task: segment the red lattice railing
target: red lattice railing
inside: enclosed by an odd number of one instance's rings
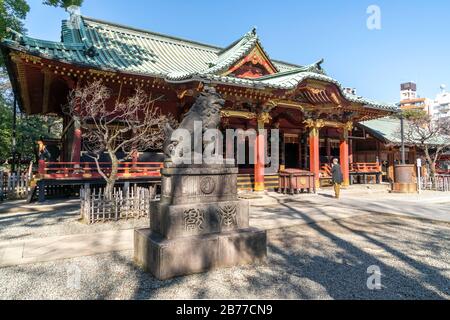
[[[48,162],[40,161],[39,164],[38,175],[40,179],[90,179],[101,178],[96,165],[94,162]],[[118,178],[125,178],[157,177],[160,176],[160,171],[163,167],[163,163],[157,162],[120,162],[118,170]],[[111,163],[107,162],[98,163],[105,174],[109,174],[111,170]]]
[[[353,173],[378,173],[382,172],[382,169],[380,164],[378,163],[353,163],[351,164],[350,165],[350,172]]]

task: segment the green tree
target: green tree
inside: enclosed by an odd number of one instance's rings
[[[62,128],[61,120],[53,117],[39,116],[27,116],[23,114],[19,114],[17,118],[16,151],[21,159],[31,160],[35,160],[36,141],[41,137],[48,138],[59,138],[61,134]],[[0,95],[0,165],[5,161],[11,158],[12,143],[13,129],[12,131],[13,113],[12,103]]]
[[[35,154],[36,140],[42,136],[48,138],[56,138],[60,135],[61,121],[50,117],[36,116],[27,116],[18,112],[17,123],[17,140],[16,149],[22,159],[33,159]],[[3,57],[0,53],[0,161],[4,161],[11,158],[12,140],[13,106],[11,88],[5,66]],[[23,34],[27,33],[23,22],[30,10],[27,0],[0,0],[0,41],[8,36],[8,29],[12,29]],[[42,4],[52,6],[66,8],[72,5],[82,6],[83,0],[43,0]]]
[[[404,137],[407,144],[416,146],[424,152],[425,158],[430,165],[430,176],[434,179],[437,173],[437,163],[443,154],[450,150],[450,140],[448,136],[448,129],[450,125],[450,120],[445,118],[437,120],[433,120],[427,112],[410,110],[402,112],[405,119],[405,130]]]
[[[25,31],[23,21],[30,9],[29,6],[25,0],[0,0],[0,39],[4,39],[7,35],[8,31],[8,27],[19,32],[24,33]],[[2,55],[0,55],[0,67],[4,68],[4,60]]]
[[[25,0],[0,0],[0,36],[2,39],[5,37],[8,27],[20,32],[23,32],[23,20],[26,16],[30,9],[29,6]]]
[[[0,96],[0,165],[4,161],[11,156],[12,132],[12,127],[13,111],[10,104],[7,102],[3,96]]]
[[[27,15],[30,10],[30,6],[28,5],[27,0],[0,0],[0,40],[5,38],[8,32],[8,28],[16,31],[22,33],[26,33],[23,21]],[[43,4],[58,7],[66,8],[72,5],[82,6],[83,0],[43,0]],[[0,54],[0,66],[4,66],[3,58]]]
[[[46,5],[62,7],[62,8],[66,8],[72,5],[81,6],[83,2],[83,0],[45,0],[43,3]]]
[[[409,121],[415,121],[424,120],[426,121],[429,117],[428,113],[426,111],[422,110],[416,110],[413,109],[409,110],[404,110],[398,115],[401,116],[401,114],[404,118],[405,119]]]

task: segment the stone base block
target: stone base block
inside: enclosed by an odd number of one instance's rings
[[[416,183],[393,183],[391,193],[416,193],[418,192],[417,185]]]
[[[241,229],[247,229],[249,226],[249,202],[240,200],[238,201],[211,202],[193,205],[192,204],[174,205],[170,205],[159,201],[151,202],[151,214],[150,223],[152,232],[160,234],[166,238],[170,239],[230,231]]]
[[[253,228],[249,228],[241,230],[207,235],[201,235],[170,240],[165,239],[157,233],[152,233],[150,229],[145,229],[135,230],[134,247],[134,258],[136,263],[152,274],[158,279],[163,280],[169,279],[175,277],[198,273],[213,269],[253,263],[261,263],[265,261],[267,254],[267,238],[266,231]]]

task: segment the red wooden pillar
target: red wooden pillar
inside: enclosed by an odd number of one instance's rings
[[[319,134],[320,130],[324,125],[323,121],[319,120],[313,121],[315,120],[306,120],[307,127],[310,129],[309,138],[310,168],[310,172],[314,173],[315,179],[316,188],[320,188],[320,153],[319,138]]]
[[[258,132],[255,146],[256,150],[255,155],[255,165],[254,167],[255,171],[254,176],[255,174],[255,186],[254,190],[259,192],[260,191],[264,191],[265,189],[264,173],[265,169],[264,158],[264,150],[265,146],[264,135],[259,133]]]
[[[258,125],[257,136],[255,144],[255,157],[254,172],[255,180],[254,191],[259,192],[265,191],[265,136],[263,131],[266,123],[268,123],[270,119],[270,114],[263,112],[258,117],[257,121]]]
[[[81,151],[82,135],[82,131],[78,122],[79,121],[75,121],[74,124],[75,128],[74,131],[74,135],[72,149],[71,158],[71,162],[80,162],[81,158]]]
[[[231,164],[236,165],[237,163],[238,162],[234,160],[237,159],[237,155],[235,153],[234,143],[234,139],[233,136],[230,137],[229,138],[227,134],[226,139],[226,149],[225,160],[227,164]]]
[[[349,162],[350,164],[354,163],[353,154],[353,140],[351,139],[349,139]]]
[[[344,180],[343,185],[347,187],[350,183],[350,176],[349,167],[350,163],[349,154],[349,141],[348,143],[349,137],[349,132],[351,129],[351,123],[347,123],[344,127],[343,129],[343,133],[341,138],[340,147],[340,163]]]
[[[310,133],[309,141],[310,151],[310,171],[315,174],[315,178],[316,188],[320,187],[320,157],[319,150],[320,152],[319,143],[319,139],[318,130],[316,129],[312,129]]]

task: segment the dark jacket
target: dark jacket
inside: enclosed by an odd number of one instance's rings
[[[51,155],[47,148],[45,146],[44,149],[40,152],[39,153],[39,160],[49,161],[51,159]]]
[[[338,164],[335,165],[334,164],[331,170],[333,183],[342,184],[343,182],[343,176],[341,168],[342,167]]]

